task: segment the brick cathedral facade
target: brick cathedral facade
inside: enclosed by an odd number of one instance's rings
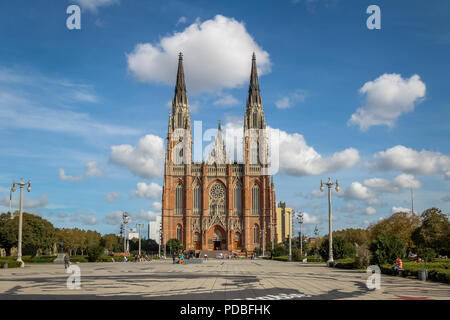
[[[191,122],[183,66],[183,59],[180,53],[174,97],[172,101],[172,109],[169,119],[162,202],[162,239],[164,243],[173,238],[179,239],[187,250],[218,250],[239,251],[245,248],[250,251],[268,244],[277,238],[276,229],[276,205],[273,179],[270,175],[270,165],[267,160],[269,152],[265,133],[266,123],[260,93],[255,57],[253,53],[249,90],[244,117],[243,138],[243,163],[228,160],[220,123],[209,158],[198,163],[192,161],[192,137]]]

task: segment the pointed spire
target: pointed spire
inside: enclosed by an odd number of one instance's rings
[[[186,87],[184,75],[183,60],[183,56],[181,52],[180,51],[179,56],[178,67],[176,84],[175,88],[174,103],[178,102],[179,103],[183,104],[187,104]]]
[[[183,56],[180,51],[179,55],[177,76],[175,88],[174,97],[172,101],[172,130],[179,128],[188,129],[190,130],[191,126],[190,122],[189,107],[188,100],[186,92],[186,87],[184,75],[183,62]]]
[[[256,56],[253,52],[252,58],[252,62],[250,79],[249,90],[246,106],[245,123],[245,129],[253,128],[262,129],[266,127],[265,122],[265,118],[261,100],[259,83],[256,62]]]
[[[249,94],[253,92],[251,91],[256,91],[255,94],[256,92],[259,98],[259,90],[260,90],[259,86],[257,70],[256,63],[256,56],[254,52],[253,51],[252,60],[252,64],[251,73],[249,90]]]

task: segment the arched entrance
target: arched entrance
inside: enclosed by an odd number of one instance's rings
[[[238,232],[236,232],[234,236],[234,245],[233,249],[237,250],[238,249],[241,247],[241,234]]]
[[[199,250],[201,249],[200,244],[200,235],[199,233],[195,233],[194,236],[193,241],[194,239],[194,248],[195,250]]]
[[[215,226],[210,230],[212,231],[211,238],[212,250],[225,250],[226,248],[226,238],[224,230],[220,227],[219,226]]]

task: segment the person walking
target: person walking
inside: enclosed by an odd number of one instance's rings
[[[67,269],[70,265],[70,258],[68,253],[66,253],[66,255],[64,257],[64,261],[65,269]]]

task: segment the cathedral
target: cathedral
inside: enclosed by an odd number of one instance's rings
[[[252,58],[249,89],[244,118],[242,149],[243,161],[232,161],[227,155],[220,121],[212,149],[206,161],[196,162],[192,161],[192,137],[191,122],[183,66],[183,58],[180,52],[175,90],[172,102],[172,108],[169,118],[162,201],[162,240],[164,245],[170,239],[176,238],[181,241],[186,250],[218,250],[236,252],[243,250],[252,251],[256,248],[266,247],[277,239],[276,229],[276,205],[273,179],[270,174],[269,150],[267,141],[265,116],[260,93],[255,53]]]

